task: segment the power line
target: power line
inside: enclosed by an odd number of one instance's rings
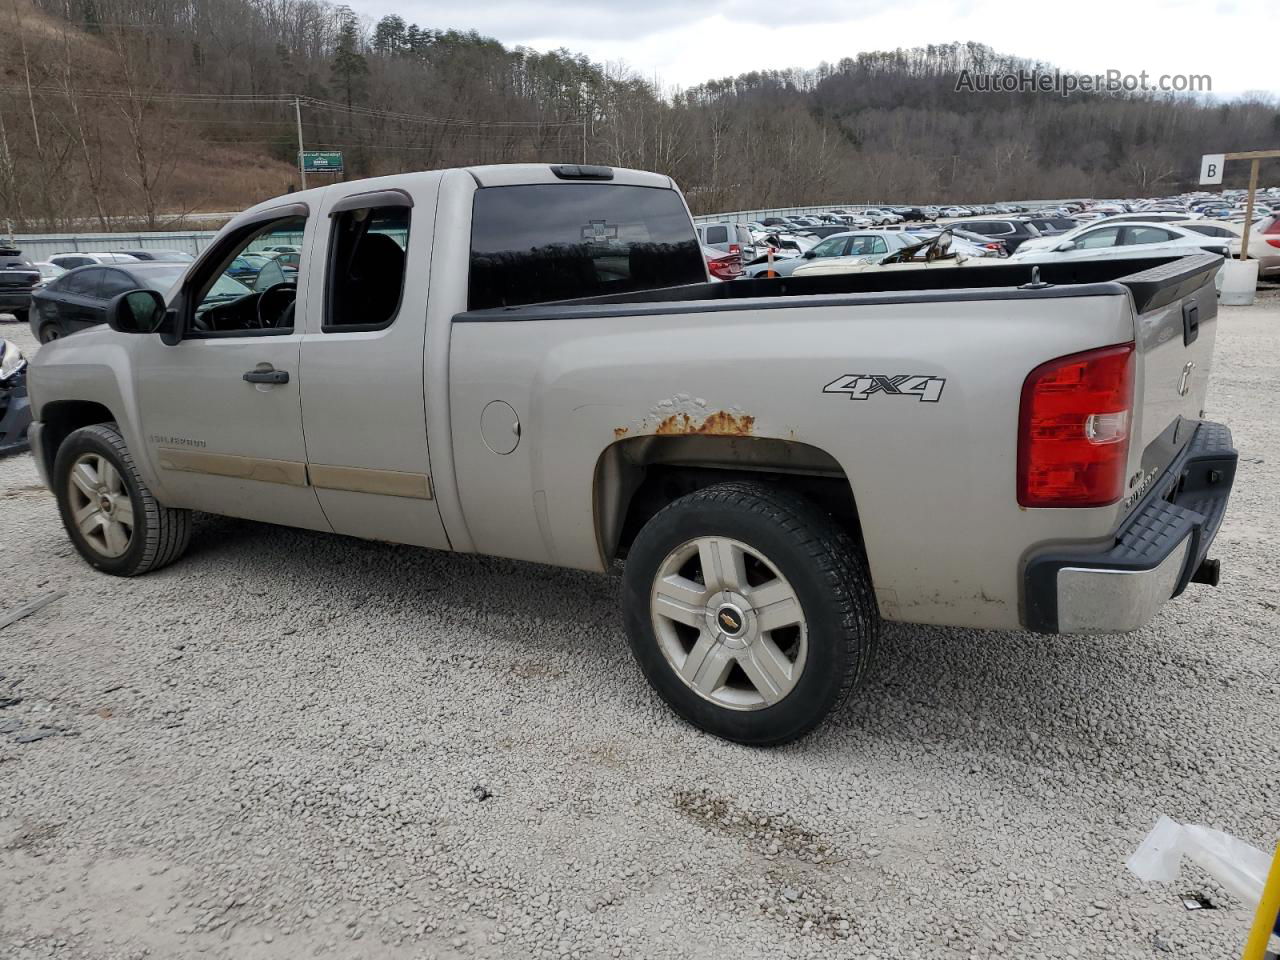
[[[307,107],[355,116],[387,119],[395,122],[431,125],[474,127],[582,127],[584,120],[473,120],[412,114],[344,104],[312,97],[274,94],[268,95],[247,94],[241,95],[201,94],[192,93],[144,94],[126,91],[75,90],[69,91],[62,87],[41,85],[31,87],[31,92],[64,96],[71,94],[84,99],[124,100],[157,103],[260,104],[292,104],[297,100]],[[27,88],[21,85],[0,85],[0,91],[26,95]]]

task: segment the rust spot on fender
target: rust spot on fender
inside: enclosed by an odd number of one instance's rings
[[[613,432],[615,439],[620,439],[627,435],[629,431],[629,428],[620,426],[615,428]]]
[[[694,434],[736,436],[748,436],[752,434],[755,418],[745,414],[736,415],[727,411],[722,410],[711,413],[699,422],[686,413],[679,413],[668,416],[659,423],[655,430],[656,435],[689,435]]]

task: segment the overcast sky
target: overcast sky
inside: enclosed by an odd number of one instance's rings
[[[1055,63],[1064,69],[1093,73],[1112,68],[1134,73],[1209,73],[1216,93],[1230,96],[1249,90],[1280,91],[1274,33],[1280,15],[1278,0],[1153,0],[1149,2],[1098,0],[1020,3],[1015,0],[754,0],[543,0],[483,0],[477,4],[421,0],[347,0],[356,11],[374,18],[393,12],[422,26],[472,28],[507,43],[543,50],[565,47],[602,62],[622,61],[647,78],[682,86],[762,68],[810,67],[864,51],[968,40],[985,43],[1001,52]]]

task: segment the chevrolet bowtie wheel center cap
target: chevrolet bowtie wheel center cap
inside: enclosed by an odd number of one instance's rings
[[[716,621],[721,632],[732,638],[737,638],[744,632],[746,625],[746,618],[742,610],[734,604],[726,603],[720,606],[716,613]]]

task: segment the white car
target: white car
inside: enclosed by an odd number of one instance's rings
[[[72,251],[52,254],[46,261],[65,270],[69,270],[84,266],[118,263],[135,263],[140,262],[136,257],[127,254]]]
[[[1212,237],[1167,223],[1124,222],[1088,223],[1070,232],[1053,237],[1027,241],[1009,258],[1010,262],[1057,262],[1178,255],[1205,251],[1227,255],[1228,245],[1223,238]]]
[[[973,216],[971,209],[959,206],[944,206],[938,209],[938,216],[944,218],[958,218]]]
[[[32,263],[39,270],[42,278],[36,286],[41,287],[66,272],[65,268],[49,262],[43,261]]]
[[[878,208],[867,208],[860,212],[861,216],[869,220],[874,224],[879,226],[900,223],[904,220],[901,216],[890,210]]]
[[[775,255],[774,263],[770,265],[767,260],[748,264],[744,272],[746,276],[766,276],[771,273],[778,276],[790,276],[800,267],[815,261],[831,258],[854,259],[885,256],[904,247],[918,242],[912,234],[901,231],[869,230],[833,234],[799,255]]]

